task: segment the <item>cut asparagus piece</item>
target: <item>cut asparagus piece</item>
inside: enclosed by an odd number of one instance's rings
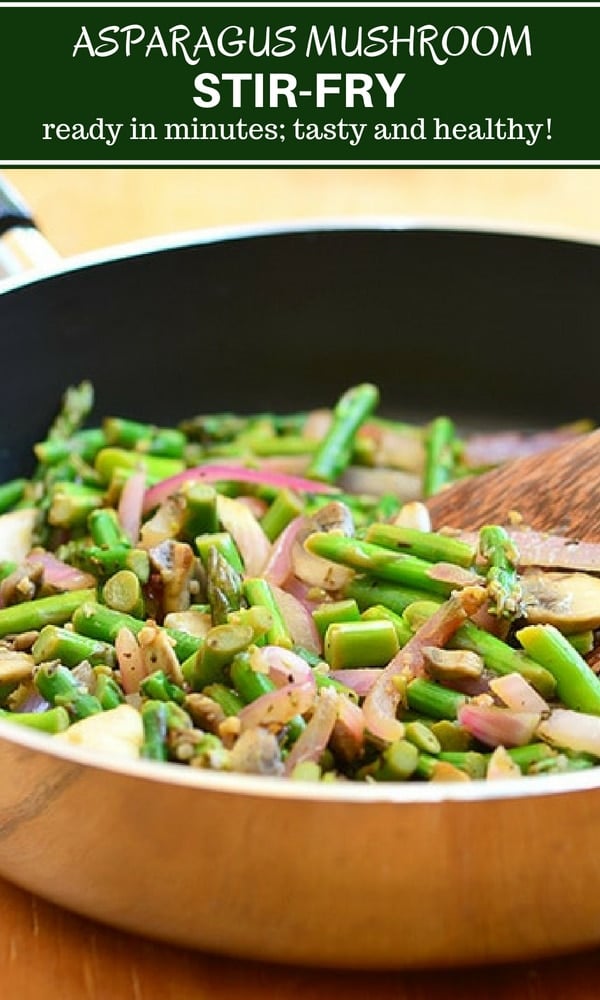
[[[350,462],[355,436],[360,426],[375,409],[379,401],[379,394],[376,386],[366,383],[349,390],[342,395],[335,406],[331,425],[312,459],[307,472],[308,478],[334,483]]]
[[[500,525],[486,525],[479,530],[479,552],[487,567],[487,587],[490,599],[490,611],[495,614],[510,617],[516,617],[521,611],[522,592],[520,580],[517,573],[518,553],[514,544],[505,530]]]

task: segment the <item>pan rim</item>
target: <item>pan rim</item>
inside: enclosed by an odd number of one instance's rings
[[[597,238],[574,229],[524,225],[514,221],[505,223],[498,220],[466,217],[377,215],[342,216],[329,216],[236,224],[200,228],[146,237],[114,244],[66,257],[10,277],[0,278],[0,297],[14,291],[29,287],[50,279],[94,267],[167,251],[220,243],[240,241],[271,236],[323,234],[338,232],[398,232],[435,232],[494,237],[503,236],[548,243],[565,243],[591,248],[600,248],[600,233]]]
[[[52,742],[50,735],[0,720],[0,743],[8,743],[24,750],[39,753],[85,770],[108,772],[126,779],[133,779],[208,793],[290,801],[369,806],[431,805],[449,803],[466,804],[548,797],[590,792],[600,790],[600,766],[577,772],[503,779],[497,781],[473,780],[469,782],[409,782],[387,783],[340,782],[328,784],[249,774],[217,772],[189,767],[177,763],[113,757],[68,744]]]

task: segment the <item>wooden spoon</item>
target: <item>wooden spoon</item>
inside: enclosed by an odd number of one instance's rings
[[[517,511],[522,517],[524,524],[540,531],[546,531],[588,541],[600,541],[600,430],[596,430],[562,446],[531,456],[514,460],[491,472],[467,478],[446,488],[426,502],[435,530],[445,526],[474,530],[487,523],[507,524],[511,511]]]

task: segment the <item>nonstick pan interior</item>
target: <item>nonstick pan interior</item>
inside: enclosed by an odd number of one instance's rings
[[[471,424],[548,425],[582,416],[599,417],[596,387],[600,345],[596,332],[600,282],[600,249],[588,244],[526,236],[442,230],[355,229],[276,233],[172,247],[73,269],[5,292],[0,298],[4,374],[0,399],[0,476],[11,476],[29,465],[32,443],[43,435],[66,385],[87,376],[95,383],[98,414],[117,413],[163,423],[194,413],[221,410],[295,409],[331,403],[347,385],[369,379],[381,388],[383,411],[408,418],[446,412]]]

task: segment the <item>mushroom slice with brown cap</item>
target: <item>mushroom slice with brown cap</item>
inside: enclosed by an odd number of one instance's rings
[[[565,633],[571,633],[600,627],[600,579],[585,573],[532,570],[525,573],[521,578],[524,610],[528,621],[534,624],[552,624]]]

